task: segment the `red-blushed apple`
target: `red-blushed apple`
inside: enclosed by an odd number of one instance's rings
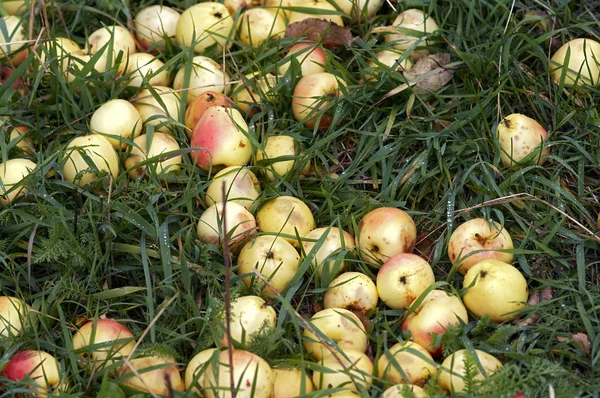
[[[99,174],[106,173],[116,179],[119,169],[119,159],[117,153],[108,139],[98,134],[90,134],[92,135],[79,136],[72,139],[68,144],[64,152],[64,163],[62,171],[65,180],[76,185],[83,186],[98,179]],[[88,165],[88,160],[92,163]]]
[[[364,352],[355,350],[346,350],[342,353],[338,352],[335,356],[331,354],[325,356],[319,361],[320,368],[314,371],[312,377],[315,387],[320,390],[342,387],[352,391],[365,393],[371,389],[373,369],[373,364],[371,360]]]
[[[365,81],[374,81],[378,80],[381,74],[386,72],[390,69],[401,72],[411,69],[413,64],[409,57],[404,59],[405,60],[400,61],[403,54],[401,51],[384,50],[376,53],[376,60],[369,60],[368,65],[370,68],[370,72],[365,74]]]
[[[314,388],[311,378],[304,369],[292,368],[278,368],[274,367],[272,369],[274,376],[273,394],[271,398],[291,398],[300,397],[313,392]]]
[[[342,251],[353,251],[355,247],[355,241],[353,236],[349,233],[337,227],[321,227],[312,230],[302,238],[302,244],[303,250],[306,255],[315,255],[311,264],[311,272],[317,272],[320,278],[324,272],[328,275],[334,276],[345,269],[346,265],[346,261],[338,259],[334,256]],[[319,245],[319,240],[324,236],[325,235],[323,242]]]
[[[307,328],[303,331],[303,344],[306,351],[314,358],[318,361],[332,352],[330,350],[338,351],[336,347],[328,344],[328,340],[333,341],[341,351],[354,350],[362,352],[366,352],[368,341],[368,337],[364,327],[357,315],[346,309],[331,308],[320,311],[314,314],[310,321],[312,328],[318,333],[320,338],[329,346],[324,346],[320,339]]]
[[[339,26],[343,27],[344,23],[343,19],[334,5],[325,0],[287,0],[288,3],[291,8],[288,19],[288,25],[293,23],[302,21],[309,18],[317,18],[329,21]]]
[[[205,374],[209,363],[215,355],[218,356],[218,348],[209,348],[198,353],[189,361],[184,374],[185,390],[190,391],[201,397],[204,395],[202,393]]]
[[[432,334],[440,335],[444,333],[450,325],[468,322],[468,313],[460,298],[449,294],[441,290],[431,290],[425,297],[420,304],[414,311],[408,315],[402,324],[402,329],[411,331],[411,339],[426,349],[432,356],[436,357],[442,354],[442,345],[435,347]]]
[[[220,171],[214,176],[211,183],[206,191],[205,202],[208,206],[225,201],[238,203],[243,206],[250,212],[260,195],[262,189],[258,180],[254,173],[249,169],[245,167],[235,166],[231,166]],[[226,197],[223,197],[222,185],[225,184]]]
[[[135,345],[135,340],[131,331],[124,324],[112,319],[95,319],[87,322],[77,330],[72,339],[73,348],[83,357],[84,361],[90,363],[95,368],[100,368],[109,367],[131,353]]]
[[[257,287],[263,296],[273,296],[272,288],[276,289],[279,293],[283,291],[294,277],[298,269],[300,259],[297,251],[291,244],[281,237],[263,235],[256,238],[244,245],[239,254],[237,262],[237,275],[250,274],[243,279],[244,284],[249,287]],[[264,282],[254,275],[254,268],[269,282],[270,286],[266,286]]]
[[[277,322],[277,314],[274,308],[267,303],[261,297],[250,295],[240,297],[232,301],[230,312],[231,316],[230,321],[230,336],[226,334],[221,338],[220,343],[223,346],[228,346],[229,337],[231,337],[232,343],[235,347],[244,348],[251,343],[256,333],[263,332],[274,328]],[[223,319],[223,328],[225,331],[225,322]]]
[[[358,237],[358,245],[363,259],[373,265],[379,266],[381,262],[386,262],[392,257],[400,253],[408,253],[412,252],[416,243],[416,226],[410,215],[400,209],[389,207],[381,207],[368,212],[361,220],[358,225],[359,232]]]
[[[210,91],[206,91],[200,94],[188,107],[185,114],[184,124],[187,128],[186,133],[189,139],[191,139],[194,130],[198,122],[206,110],[207,109],[213,106],[222,106],[227,108],[231,108],[234,101],[224,94],[212,90]]]
[[[286,23],[283,15],[283,11],[277,9],[273,9],[262,7],[254,7],[243,12],[238,20],[236,29],[238,40],[244,44],[251,47],[258,47],[272,37],[283,38],[286,28]]]
[[[221,3],[208,1],[196,4],[189,7],[181,14],[176,26],[176,39],[179,44],[188,47],[193,47],[196,53],[203,53],[210,47],[215,45],[220,52],[223,47],[230,48],[233,42],[232,37],[234,33],[234,20],[225,6]]]
[[[427,398],[427,394],[424,389],[418,386],[409,384],[397,384],[386,389],[383,393],[382,398]]]
[[[179,144],[172,135],[156,132],[152,134],[144,134],[139,136],[134,139],[134,143],[129,154],[124,163],[125,169],[135,168],[129,171],[129,177],[133,179],[137,178],[147,172],[148,167],[159,176],[180,170],[181,166],[183,162],[181,154],[164,156],[154,163],[137,166],[148,159],[175,151],[180,149]]]
[[[130,87],[142,87],[146,83],[152,86],[168,86],[170,82],[169,72],[162,61],[153,55],[148,53],[136,53],[130,55],[127,61],[119,64],[119,70],[121,74],[130,76],[125,84]]]
[[[175,123],[179,115],[180,105],[180,99],[179,94],[175,92],[172,88],[164,86],[155,86],[150,89],[142,89],[133,101],[134,105],[142,117],[144,126],[149,125],[154,126],[155,130],[167,134],[171,132],[171,125]]]
[[[2,29],[0,29],[0,59],[5,63],[9,63],[15,67],[22,63],[27,56],[27,49],[21,49],[25,46],[27,39],[25,32],[26,21],[19,17],[14,15],[2,16]]]
[[[18,336],[27,325],[27,321],[31,310],[30,306],[20,299],[12,296],[0,296],[0,337]]]
[[[439,30],[439,27],[435,19],[418,9],[408,9],[398,14],[393,23],[393,27],[404,29],[417,31],[425,35],[429,35]],[[390,33],[385,36],[385,43],[391,43],[394,48],[401,51],[407,50],[421,40],[420,37],[405,33],[402,33],[394,30],[395,33]],[[425,50],[420,50],[411,52],[411,56],[418,57],[429,53]],[[420,45],[428,46],[432,44],[431,40],[421,41]]]
[[[252,146],[248,136],[249,128],[242,115],[238,110],[221,106],[214,106],[207,109],[198,122],[193,133],[190,146],[202,148],[191,152],[190,156],[197,166],[205,170],[217,167],[244,166],[250,161],[252,154]]]
[[[237,253],[241,246],[254,237],[257,230],[255,218],[246,208],[239,204],[234,202],[226,202],[226,225],[223,225],[223,212],[224,206],[223,202],[219,202],[206,209],[201,216],[197,226],[197,231],[198,237],[201,241],[210,243],[221,246],[226,235],[229,239],[230,247],[233,253]]]
[[[170,38],[171,42],[175,40],[177,22],[179,21],[180,13],[174,9],[163,5],[153,5],[141,9],[136,15],[134,20],[135,34],[138,41],[146,50],[152,47],[163,47],[165,43],[165,38]]]
[[[299,149],[300,145],[293,137],[284,135],[267,136],[263,149],[256,149],[255,159],[258,165],[263,160],[269,161],[261,170],[269,181],[274,181],[277,176],[282,177],[292,170],[301,155],[301,151]]]
[[[549,67],[554,82],[560,83],[563,79],[564,74],[564,86],[571,87],[577,85],[587,85],[598,86],[600,83],[600,67],[599,63],[600,55],[600,42],[589,38],[577,38],[562,45],[551,57]]]
[[[261,104],[265,102],[277,103],[279,99],[274,88],[277,82],[276,77],[270,73],[255,72],[244,75],[243,78],[239,78],[240,82],[233,87],[231,96],[237,108],[244,114],[251,114],[257,111]]]
[[[27,190],[23,181],[37,166],[33,161],[21,158],[15,158],[13,159],[9,159],[2,163],[0,163],[0,185],[0,205],[6,206],[13,202],[17,198],[23,196]]]
[[[266,202],[256,214],[256,220],[260,231],[268,233],[279,234],[294,246],[299,248],[300,244],[296,236],[305,237],[309,232],[315,228],[315,219],[309,207],[301,200],[292,196],[279,196]]]
[[[235,398],[271,398],[273,390],[274,376],[272,369],[264,359],[248,351],[236,349],[230,352],[226,350],[220,352],[217,362],[211,361],[206,371],[203,385],[205,398],[228,398],[232,397],[230,388],[231,384],[230,379],[232,372],[235,389]],[[229,357],[231,355],[231,362]]]
[[[182,66],[175,76],[173,83],[173,88],[178,91],[185,90],[188,92],[186,102],[188,106],[195,101],[199,96],[208,91],[214,91],[226,94],[230,78],[228,74],[222,66],[211,58],[200,55],[193,58],[191,67],[188,71],[188,66]],[[186,85],[186,74],[189,80]]]
[[[544,164],[550,149],[546,145],[548,134],[545,128],[540,125],[537,121],[527,116],[520,114],[512,114],[505,117],[499,124],[496,132],[501,150],[500,155],[501,162],[507,167],[518,167],[520,163],[530,159],[540,166]]]
[[[393,384],[413,384],[422,387],[429,378],[435,376],[437,372],[437,365],[427,350],[418,344],[411,341],[407,341],[403,343],[397,343],[379,357],[377,369],[378,373],[378,377]]]
[[[386,261],[379,270],[376,281],[377,289],[380,299],[389,307],[393,309],[406,309],[429,287],[435,283],[435,277],[432,269],[429,263],[417,255],[410,253],[400,253]]]
[[[376,308],[379,298],[376,285],[367,275],[359,272],[346,272],[334,279],[330,284],[324,295],[324,308],[343,308],[361,313],[366,313]]]
[[[439,386],[444,390],[452,394],[464,392],[465,390],[466,365],[465,361],[472,361],[473,365],[479,363],[485,372],[485,374],[482,373],[478,364],[475,368],[478,374],[472,376],[474,380],[482,380],[496,372],[502,367],[502,363],[495,357],[485,352],[478,350],[474,350],[474,354],[465,349],[455,352],[444,359],[440,368],[440,373],[437,381]]]
[[[18,150],[30,155],[34,155],[34,149],[33,142],[31,138],[28,134],[30,130],[28,126],[22,125],[18,125],[11,129],[9,139],[10,141],[17,140],[16,145],[15,145]]]
[[[90,122],[90,129],[92,133],[103,135],[111,144],[115,149],[126,148],[128,143],[122,139],[133,139],[141,134],[142,128],[142,119],[140,114],[134,106],[128,101],[121,99],[113,99],[101,105],[92,115]]]
[[[463,288],[467,290],[463,297],[463,301],[468,310],[478,317],[488,315],[493,322],[502,322],[514,319],[520,310],[524,308],[528,299],[528,289],[527,282],[522,273],[512,265],[493,259],[485,259],[472,266],[464,277]]]
[[[185,392],[185,384],[180,374],[179,367],[176,360],[172,357],[159,355],[148,356],[132,359],[119,368],[120,379],[123,385],[136,390],[161,395],[172,395],[174,391]]]
[[[323,48],[314,43],[302,42],[294,45],[288,49],[285,57],[286,61],[280,64],[278,68],[278,75],[284,75],[289,68],[291,63],[291,59],[297,60],[301,68],[301,76],[306,76],[317,73],[325,72],[325,67],[327,60],[327,54]]]
[[[308,128],[313,128],[316,126],[321,129],[326,129],[331,123],[333,119],[331,108],[332,102],[341,97],[341,87],[345,87],[346,83],[339,77],[334,74],[327,72],[319,72],[301,78],[296,84],[292,98],[292,112],[296,121],[301,122]]]
[[[509,252],[500,251],[513,249],[513,242],[511,237],[507,230],[498,223],[481,218],[475,218],[464,223],[454,230],[449,239],[448,244],[448,255],[452,264],[456,266],[458,271],[464,275],[475,264],[485,259],[496,259],[507,263],[511,263],[513,259],[513,254]]]
[[[54,394],[58,395],[67,390],[68,384],[61,368],[56,358],[47,352],[36,350],[26,350],[17,353],[10,357],[7,363],[2,370],[1,374],[9,380],[18,381],[25,381],[30,380],[32,384],[28,384],[28,388],[33,396],[40,397],[47,397]]]

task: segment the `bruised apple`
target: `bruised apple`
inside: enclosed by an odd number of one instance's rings
[[[335,356],[331,354],[325,356],[319,361],[320,368],[314,371],[312,379],[315,387],[319,390],[342,387],[355,392],[367,391],[371,388],[373,369],[373,364],[371,360],[364,352],[355,350],[346,350],[342,353],[337,352]]]
[[[18,336],[26,325],[31,309],[25,302],[15,297],[7,296],[0,296],[0,337]]]
[[[540,166],[544,164],[546,160],[545,156],[549,153],[549,149],[546,145],[548,134],[545,128],[540,125],[537,121],[527,116],[520,114],[512,114],[505,117],[499,124],[496,132],[501,150],[500,155],[501,162],[508,167],[513,167],[517,166],[522,162],[528,159],[534,160]]]
[[[133,139],[141,134],[142,128],[142,119],[140,114],[134,106],[128,101],[120,99],[113,99],[101,105],[92,115],[90,122],[90,129],[92,133],[103,135],[111,144],[115,149],[126,148],[127,144],[124,139]]]
[[[378,360],[378,377],[394,384],[413,384],[422,387],[430,377],[433,377],[437,372],[437,366],[428,351],[415,342],[408,341],[403,343],[398,343],[393,346],[382,354]]]
[[[119,159],[117,153],[108,139],[98,134],[90,134],[92,135],[79,136],[71,140],[68,144],[65,150],[64,161],[62,172],[65,180],[76,185],[83,186],[97,180],[100,175],[105,173],[116,179],[119,169]]]
[[[9,204],[19,197],[24,195],[26,193],[26,189],[23,183],[24,178],[28,176],[37,166],[33,161],[27,159],[15,158],[14,159],[10,159],[0,164],[0,182],[2,183],[0,186],[0,204],[5,206]]]
[[[261,297],[250,295],[240,297],[232,301],[230,312],[230,336],[235,347],[244,348],[251,343],[256,333],[262,332],[274,328],[277,321],[277,314],[274,308],[268,304]],[[223,347],[228,345],[229,336],[227,334],[219,341]]]
[[[317,272],[320,278],[324,272],[328,275],[334,276],[345,269],[347,263],[343,259],[345,252],[354,250],[355,246],[355,241],[352,235],[338,227],[321,227],[312,230],[302,238],[302,244],[303,250],[306,255],[314,255],[311,265],[311,269]],[[341,259],[336,257],[336,253],[342,255]]]
[[[186,133],[189,139],[191,139],[194,130],[199,120],[207,109],[213,106],[222,106],[227,108],[231,108],[233,103],[231,99],[224,94],[219,92],[210,90],[211,91],[206,91],[198,95],[194,101],[189,105],[186,111],[184,123],[187,128]]]
[[[136,358],[129,361],[130,368],[127,364],[122,366],[119,371],[120,378],[125,380],[121,384],[136,390],[161,395],[172,395],[174,391],[185,392],[185,384],[180,374],[177,362],[174,358],[167,356],[151,355],[151,356]]]
[[[216,245],[222,245],[224,241],[224,236],[228,237],[231,250],[236,253],[242,245],[254,236],[256,232],[256,222],[254,217],[246,208],[239,204],[234,202],[226,202],[226,225],[223,225],[223,218],[224,202],[219,202],[206,209],[201,216],[197,226],[197,233],[200,240],[204,242],[212,243]]]
[[[220,171],[214,176],[211,183],[206,191],[205,202],[209,205],[225,201],[238,203],[250,211],[256,202],[261,192],[261,188],[260,183],[253,172],[249,169],[245,167],[235,166],[231,166]],[[225,184],[225,197],[223,197],[223,184]]]
[[[218,348],[209,348],[198,353],[189,361],[185,371],[184,377],[185,389],[186,391],[190,391],[202,397],[202,388],[204,381],[205,373],[208,367],[208,365],[214,355],[218,355]]]
[[[327,128],[333,120],[331,109],[332,103],[341,96],[341,90],[346,84],[340,77],[328,72],[320,72],[302,77],[295,86],[292,98],[292,112],[296,121],[304,123],[305,127],[312,128],[317,127],[321,129]]]
[[[178,143],[172,135],[156,132],[152,134],[144,134],[134,139],[134,144],[129,155],[124,163],[125,168],[128,170],[134,167],[129,173],[129,178],[134,179],[142,175],[147,172],[148,166],[159,176],[179,170],[182,163],[182,157],[180,154],[165,156],[150,164],[141,165],[139,164],[149,159],[181,149]]]
[[[285,239],[296,247],[301,245],[296,236],[302,237],[307,235],[311,230],[315,228],[315,219],[309,207],[301,200],[292,196],[280,196],[270,200],[264,204],[256,214],[256,220],[260,231],[265,232],[279,234]]]
[[[376,285],[367,275],[359,272],[346,272],[334,279],[330,284],[324,296],[324,308],[343,308],[358,312],[365,313],[376,308],[379,298]]]
[[[14,381],[31,380],[31,384],[27,388],[33,396],[40,397],[47,397],[54,394],[58,395],[66,390],[68,386],[62,370],[56,358],[47,352],[36,350],[25,350],[17,353],[11,356],[7,363],[1,371],[2,376]]]
[[[272,398],[293,398],[302,396],[313,392],[314,388],[311,378],[303,369],[291,368],[272,368],[274,379],[273,393]]]
[[[478,350],[473,350],[477,358],[476,360],[473,354],[467,350],[463,349],[455,352],[444,359],[440,368],[440,373],[437,381],[439,386],[444,390],[452,394],[465,392],[465,382],[464,378],[467,377],[467,361],[472,361],[473,365],[479,363],[483,369],[485,373],[481,373],[480,366],[473,367],[477,373],[471,377],[475,380],[482,380],[496,372],[502,367],[502,363],[495,357],[485,352]]]

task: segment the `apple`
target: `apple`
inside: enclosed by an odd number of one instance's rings
[[[356,392],[348,389],[344,389],[339,391],[338,391],[331,394],[327,395],[328,398],[353,398],[360,397],[364,396]]]
[[[511,320],[517,317],[519,311],[525,307],[528,299],[528,290],[527,281],[519,270],[510,264],[494,259],[486,259],[479,262],[469,269],[464,278],[463,287],[466,291],[463,297],[464,304],[475,316],[480,317],[488,315],[493,322],[502,322]]]
[[[482,380],[496,372],[502,367],[502,363],[495,357],[485,352],[478,350],[473,350],[478,359],[474,359],[474,354],[465,349],[455,352],[444,359],[441,366],[439,376],[437,381],[439,386],[444,390],[452,394],[465,392],[466,361],[471,361],[475,364],[479,363],[476,368],[477,374],[472,378],[475,380]],[[481,373],[482,368],[485,373]]]
[[[95,67],[99,72],[103,72],[112,68],[116,64],[116,60],[119,56],[122,63],[125,63],[130,55],[136,52],[135,39],[128,29],[118,25],[109,25],[98,29],[88,36],[88,44],[86,48],[90,55],[94,55],[99,52],[103,52],[100,58],[96,63]],[[109,52],[112,47],[112,53]]]
[[[254,173],[249,169],[245,167],[235,166],[231,166],[220,171],[215,175],[206,191],[205,201],[207,205],[211,205],[225,201],[238,203],[250,211],[259,197],[261,192],[261,187],[259,182]],[[222,192],[223,184],[225,184],[226,194],[224,198]]]
[[[288,25],[310,18],[317,18],[332,22],[339,26],[343,27],[344,25],[343,19],[340,12],[336,9],[334,5],[325,0],[288,0],[288,6],[295,8],[296,9],[291,9],[288,19]]]
[[[324,308],[343,308],[357,312],[366,313],[376,308],[379,298],[376,285],[367,275],[359,272],[346,272],[334,279],[330,284],[324,295]]]
[[[130,87],[140,87],[144,86],[144,83],[154,86],[168,86],[170,82],[169,72],[164,63],[152,54],[146,53],[135,53],[130,55],[127,61],[119,64],[119,69],[122,74],[129,76],[126,85]]]
[[[538,165],[543,165],[546,160],[545,156],[549,153],[549,149],[546,145],[548,134],[545,128],[540,125],[537,121],[522,114],[512,114],[505,117],[499,124],[497,128],[496,134],[498,138],[501,151],[500,158],[503,164],[507,167],[514,167],[527,158],[535,160]]]
[[[405,318],[402,324],[402,329],[411,331],[412,340],[427,350],[432,356],[436,357],[442,355],[442,345],[435,347],[432,334],[440,335],[444,333],[449,326],[459,324],[461,321],[467,324],[468,320],[467,311],[460,298],[449,294],[441,290],[431,290],[425,297],[417,308]]]
[[[234,20],[225,6],[221,3],[208,1],[193,5],[185,10],[181,15],[176,26],[176,39],[179,44],[188,47],[193,47],[196,53],[201,53],[205,52],[212,46],[216,46],[217,51],[221,51],[223,47],[230,48],[233,42],[231,39],[234,32]]]
[[[10,15],[16,15],[21,13],[25,11],[26,9],[26,5],[24,0],[2,0],[2,5],[9,16]]]
[[[245,114],[249,114],[257,111],[261,104],[265,101],[274,103],[278,101],[277,95],[274,89],[277,81],[276,77],[270,73],[263,74],[259,72],[245,74],[244,77],[240,79],[240,83],[234,86],[231,97],[238,109]]]
[[[213,106],[222,106],[227,108],[231,108],[233,103],[232,99],[220,92],[210,90],[199,94],[196,98],[188,107],[186,111],[184,123],[187,128],[186,133],[189,139],[191,140],[193,132],[199,120],[207,109]]]
[[[208,91],[215,91],[221,93],[226,93],[230,78],[224,68],[211,58],[200,55],[193,58],[191,70],[187,72],[188,66],[183,66],[178,70],[173,83],[173,88],[178,91],[187,90],[188,94],[187,99],[188,106],[193,102],[202,94]],[[185,84],[186,72],[189,73],[189,81],[187,85]]]
[[[327,55],[324,49],[317,44],[302,42],[294,45],[289,48],[283,61],[278,67],[278,75],[284,75],[290,67],[291,59],[295,59],[299,64],[301,68],[301,76],[307,76],[316,73],[326,72],[325,71],[324,65],[326,65],[327,59]]]
[[[342,353],[339,353],[335,356],[331,354],[325,356],[319,361],[320,368],[314,371],[312,377],[315,387],[319,390],[343,387],[349,390],[357,392],[365,392],[369,390],[372,382],[373,366],[371,359],[362,351],[351,350],[347,350]]]
[[[15,70],[12,66],[2,65],[0,67],[0,81],[2,85],[6,86],[8,80],[12,77],[15,72]],[[10,86],[11,88],[16,90],[20,95],[23,89],[23,79],[19,75]]]
[[[193,133],[191,141],[191,147],[200,148],[191,152],[190,156],[197,166],[207,171],[215,167],[243,166],[250,161],[252,154],[252,148],[249,136],[249,128],[242,115],[238,110],[221,106],[214,106],[207,109],[198,122]]]
[[[101,173],[106,173],[116,179],[119,169],[119,159],[111,143],[104,137],[98,134],[90,134],[92,135],[79,136],[72,139],[67,145],[64,156],[64,162],[62,171],[64,179],[69,182],[80,186],[84,186],[89,183],[96,181]],[[92,163],[88,165],[88,161]]]
[[[16,158],[14,159],[10,159],[0,164],[0,205],[7,206],[17,198],[23,196],[27,190],[23,181],[37,166],[35,163],[27,159]]]
[[[238,11],[242,12],[247,9],[252,9],[250,8],[261,6],[263,5],[263,1],[259,0],[224,0],[223,3],[229,11],[231,15],[235,17]]]
[[[256,215],[256,220],[260,231],[268,233],[280,234],[285,239],[296,247],[301,245],[296,236],[302,237],[306,235],[315,228],[315,219],[309,207],[301,200],[292,196],[279,196],[266,202],[259,210]]]
[[[333,120],[330,103],[341,96],[341,90],[346,84],[340,77],[328,72],[319,72],[301,78],[295,86],[292,98],[292,112],[296,121],[304,123],[305,126],[309,128],[317,127],[321,129],[327,128]]]
[[[365,81],[374,81],[378,80],[382,73],[387,73],[388,68],[397,71],[401,72],[409,70],[414,66],[410,58],[406,58],[402,61],[399,59],[403,56],[401,51],[384,50],[376,53],[376,60],[369,60],[368,65],[370,68],[370,72],[365,75]]]
[[[204,382],[205,374],[208,367],[209,363],[215,355],[218,355],[219,350],[216,348],[209,348],[198,353],[189,361],[185,371],[184,377],[185,389],[186,391],[190,391],[201,397],[203,396],[202,391],[202,386]]]
[[[33,384],[27,386],[32,395],[36,397],[46,397],[66,391],[68,385],[58,362],[55,357],[46,352],[37,350],[25,350],[12,355],[2,370],[1,374],[8,379],[15,381],[31,380]]]
[[[26,325],[28,317],[30,316],[31,308],[23,301],[15,297],[7,296],[0,296],[0,337],[18,336]]]
[[[113,99],[101,105],[92,115],[90,122],[90,131],[95,134],[102,134],[116,150],[126,148],[128,144],[124,139],[133,139],[141,134],[142,128],[142,119],[140,114],[135,107],[128,101],[121,99]]]
[[[276,135],[267,137],[263,148],[256,151],[255,158],[257,163],[264,161],[267,163],[261,171],[264,173],[269,181],[274,181],[277,176],[282,177],[292,170],[297,160],[300,151],[299,148],[300,144],[296,142],[293,137],[284,135]],[[276,160],[282,158],[282,160]]]
[[[409,33],[402,33],[396,29],[402,29],[418,31],[424,35],[429,35],[439,30],[439,26],[435,20],[422,11],[417,9],[409,9],[398,14],[393,23],[396,33],[390,33],[385,36],[385,42],[392,44],[395,49],[402,51],[406,51],[414,45],[419,42],[426,46],[431,45],[431,41],[427,40],[422,42],[420,37]],[[414,51],[410,54],[417,58],[428,53],[425,49],[420,51]]]
[[[125,161],[124,164],[125,169],[129,170],[129,178],[134,179],[148,172],[147,167],[151,168],[153,173],[161,177],[168,173],[180,170],[181,166],[183,162],[181,154],[165,156],[150,164],[138,166],[141,163],[151,158],[175,151],[179,151],[180,147],[177,141],[170,135],[156,132],[152,134],[144,134],[134,139],[131,151]]]
[[[230,352],[226,350],[220,352],[217,362],[211,361],[206,371],[203,385],[205,397],[210,398],[227,398],[232,397],[230,379],[232,372],[235,389],[235,398],[271,398],[273,390],[274,376],[272,369],[264,359],[248,351],[236,349]],[[230,362],[230,354],[232,358]]]
[[[429,287],[435,283],[435,277],[432,269],[428,262],[417,255],[410,253],[399,253],[385,262],[378,272],[376,282],[379,298],[389,307],[393,309],[406,309]]]
[[[271,398],[295,398],[313,392],[314,388],[311,378],[304,369],[292,368],[279,368],[273,367],[272,369],[274,376],[273,394]]]
[[[250,344],[257,333],[266,331],[275,328],[277,321],[277,314],[274,308],[265,302],[261,297],[251,295],[240,297],[232,301],[230,311],[230,336],[225,333],[219,344],[226,347],[230,338],[235,347],[244,348]],[[225,320],[223,320],[223,328],[226,333]]]
[[[283,37],[286,29],[286,25],[282,10],[275,10],[263,7],[255,7],[246,10],[242,13],[237,23],[237,38],[244,44],[251,47],[258,47],[272,37],[279,38]]]
[[[407,341],[403,343],[397,343],[379,357],[378,362],[378,377],[391,383],[396,384],[413,384],[422,387],[429,378],[435,376],[437,372],[437,365],[427,350],[416,343],[411,341]]]
[[[556,83],[560,83],[564,77],[564,86],[571,87],[577,85],[589,85],[596,86],[600,84],[600,68],[599,64],[600,54],[600,43],[594,40],[587,38],[579,38],[570,41],[562,45],[554,54],[550,60],[550,70],[553,79]]]
[[[8,57],[8,63],[15,67],[22,63],[27,56],[27,49],[21,49],[25,46],[27,39],[25,32],[25,22],[20,17],[13,15],[7,15],[2,17],[2,29],[0,29],[0,59],[5,63]]]
[[[254,268],[269,281],[271,287],[280,292],[284,290],[295,275],[298,269],[300,259],[297,251],[291,244],[281,237],[263,235],[265,236],[260,236],[245,244],[240,251],[237,261],[237,271],[238,275],[250,274],[243,279],[244,284],[248,287],[255,286],[261,291],[263,296],[272,296],[273,292],[269,286],[265,286],[265,283],[254,275]]]
[[[324,272],[328,275],[334,276],[345,269],[346,265],[346,261],[336,258],[335,254],[344,251],[352,251],[355,247],[354,237],[349,233],[337,227],[323,227],[314,229],[304,236],[302,240],[302,244],[303,250],[306,255],[315,254],[311,265],[312,271],[316,271],[320,278]],[[324,234],[325,236],[323,241],[319,246],[318,243]]]
[[[331,0],[332,5],[333,4],[344,13],[356,21],[360,21],[364,19],[371,19],[383,5],[384,1],[382,0]]]
[[[398,384],[393,386],[386,389],[383,393],[382,398],[427,398],[427,394],[424,389],[418,386],[409,384]]]
[[[135,344],[135,340],[133,334],[126,326],[115,320],[111,319],[96,319],[87,322],[77,330],[72,339],[73,349],[77,351],[83,357],[85,361],[90,363],[96,368],[100,368],[109,367],[119,361],[123,357],[128,356],[133,351]]]
[[[34,148],[33,143],[29,134],[28,134],[30,130],[28,126],[22,125],[18,125],[11,129],[9,137],[10,142],[17,140],[15,147],[21,151],[27,154],[32,155],[34,154]]]
[[[163,47],[167,37],[172,41],[175,41],[177,23],[180,17],[180,13],[174,9],[163,5],[153,5],[141,9],[136,15],[134,20],[135,32],[136,37],[141,45],[147,49],[154,47]]]
[[[346,309],[334,308],[328,308],[320,311],[314,314],[310,321],[312,328],[317,331],[320,337],[328,347],[324,346],[318,338],[307,328],[303,331],[303,344],[305,349],[315,360],[319,361],[324,357],[331,354],[331,350],[338,351],[336,347],[329,342],[334,342],[341,351],[345,352],[352,350],[366,352],[368,344],[368,337],[364,327],[357,315]],[[337,357],[344,355],[338,352]]]
[[[65,58],[70,54],[82,51],[79,45],[72,40],[64,37],[55,37],[44,43],[39,54],[39,59],[40,65],[44,65],[46,62],[47,56],[58,61],[58,65],[62,68]]]
[[[170,125],[174,124],[179,117],[180,103],[180,97],[172,88],[164,86],[156,86],[151,89],[144,89],[139,92],[133,102],[134,105],[142,117],[143,125],[150,125],[154,126],[155,130],[164,133],[171,133]]]
[[[88,65],[91,61],[92,56],[84,53],[83,51],[76,51],[67,54],[59,59],[59,64],[63,78],[69,83],[71,83],[77,79],[84,80],[92,74],[93,70],[99,72],[103,72],[102,68],[104,68],[105,61],[101,60],[97,60],[90,68]],[[82,74],[84,67],[87,72],[84,77]]]
[[[130,368],[127,363],[119,369],[120,380],[125,380],[121,383],[130,388],[141,391],[159,395],[172,395],[174,391],[185,392],[185,384],[181,377],[178,365],[176,360],[169,356],[152,355],[133,359],[129,361]]]
[[[197,226],[197,233],[200,240],[204,242],[212,243],[221,246],[226,235],[229,239],[230,248],[233,253],[237,253],[241,246],[256,234],[256,222],[254,217],[246,208],[239,204],[234,202],[227,202],[225,207],[226,209],[226,226],[223,225],[223,214],[224,202],[219,202],[206,209],[201,216]]]
[[[363,259],[372,265],[379,266],[381,261],[386,262],[392,257],[400,253],[408,253],[412,252],[416,243],[416,226],[411,216],[402,210],[391,207],[381,207],[368,212],[361,220],[358,225],[359,233],[358,245]]]
[[[475,218],[464,223],[454,230],[449,239],[448,244],[448,255],[453,265],[457,267],[458,272],[464,275],[474,265],[480,261],[486,259],[496,259],[507,263],[511,263],[513,259],[513,254],[509,252],[499,251],[513,249],[513,242],[511,237],[507,230],[498,223],[481,218]]]

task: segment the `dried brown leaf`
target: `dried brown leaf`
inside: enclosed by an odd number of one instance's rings
[[[587,355],[591,355],[591,344],[588,335],[584,333],[571,334],[570,338],[564,337],[556,337],[556,340],[563,342],[568,342],[566,341],[573,340]]]
[[[350,29],[338,25],[332,22],[318,18],[308,18],[301,21],[290,24],[287,28],[285,33],[285,37],[303,38],[310,41],[322,43],[323,47],[332,50],[351,46],[355,39],[352,35]]]
[[[417,94],[424,94],[438,90],[445,86],[452,78],[454,70],[445,66],[450,63],[451,57],[449,53],[439,53],[424,56],[418,60],[412,69],[404,72],[404,75],[410,85],[413,86],[413,91]]]

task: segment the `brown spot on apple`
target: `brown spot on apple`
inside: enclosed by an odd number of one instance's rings
[[[506,126],[506,128],[510,129],[511,127],[511,123],[509,119],[505,119],[501,122]]]
[[[487,275],[488,274],[487,271],[483,270],[479,273],[479,274],[481,278],[485,278]]]
[[[407,283],[407,279],[406,276],[401,276],[399,280],[401,284],[405,284]]]
[[[239,147],[242,148],[244,148],[246,146],[241,140],[239,143]]]

